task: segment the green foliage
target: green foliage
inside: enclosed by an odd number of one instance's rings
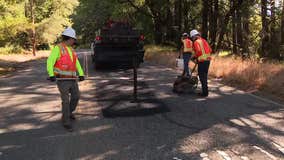
[[[204,18],[202,12],[202,10],[205,0],[133,0],[129,1],[121,0],[34,0],[34,10],[37,46],[39,47],[51,45],[58,40],[63,30],[68,26],[72,26],[76,31],[81,47],[88,47],[90,42],[94,40],[97,30],[103,26],[107,20],[127,20],[135,27],[142,30],[146,38],[146,43],[162,42],[162,44],[170,44],[175,47],[179,42],[179,37],[181,32],[189,32],[193,27],[201,31]],[[1,52],[11,52],[15,48],[30,49],[31,45],[32,25],[30,0],[0,0],[0,44]],[[247,36],[243,36],[249,47],[249,53],[257,53],[262,43],[262,28],[261,9],[260,0],[255,1],[243,1],[243,3],[239,8],[235,8],[235,12],[240,11],[242,26],[248,26],[240,33],[245,33],[249,32]],[[230,16],[230,11],[234,3],[239,1],[218,0],[218,18],[213,21],[217,21],[216,38],[216,42],[220,39],[220,49],[225,49],[230,50],[233,44],[233,29],[232,13]],[[280,19],[283,18],[281,6],[276,6],[275,16],[276,20],[270,28],[274,33],[269,33],[277,43],[280,42],[280,29],[281,31]],[[213,14],[213,2],[217,2],[212,0],[208,9],[208,15]],[[223,26],[226,15],[229,15],[230,18],[226,20],[227,24]],[[223,40],[220,35],[221,31],[225,32]],[[209,33],[209,43],[211,40],[210,36],[215,34]],[[209,28],[212,23],[208,20]],[[249,22],[245,21],[249,16]],[[270,48],[278,48],[271,45]],[[267,19],[271,20],[268,14]],[[20,50],[14,50],[15,52]],[[266,7],[271,8],[271,6]]]
[[[17,53],[18,54],[23,52],[22,48],[19,46],[7,46],[5,47],[0,47],[0,54],[13,54]]]
[[[36,10],[40,11],[36,12],[37,16],[37,21],[36,28],[37,38],[38,44],[46,43],[49,44],[54,43],[60,36],[62,32],[67,26],[71,26],[73,24],[72,23],[69,17],[73,14],[75,7],[79,4],[77,0],[50,0],[46,1],[44,0],[40,0],[43,2],[42,5],[38,6]]]
[[[24,15],[24,9],[20,7],[25,3],[13,3],[11,2],[9,3],[5,1],[1,0],[0,3],[0,31],[0,47],[11,46],[15,46],[23,44],[25,40],[25,37],[23,37],[26,31],[28,24],[28,22]]]
[[[80,5],[76,8],[75,13],[77,13],[72,16],[72,19],[74,23],[74,27],[78,34],[80,35],[81,43],[90,43],[95,37],[95,32],[104,25],[105,22],[112,17],[120,17],[119,15],[121,12],[116,11],[119,9],[124,10],[118,7],[119,5],[116,0],[100,1],[102,0],[80,0]]]
[[[10,47],[29,49],[31,45],[31,35],[32,31],[31,18],[31,9],[30,4],[28,0],[0,0],[0,47],[6,48],[6,50],[11,50]],[[35,16],[36,38],[37,45],[54,43],[58,38],[65,27],[73,25],[69,17],[73,13],[74,9],[78,4],[78,0],[35,0],[34,8]]]

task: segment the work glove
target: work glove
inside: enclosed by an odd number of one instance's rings
[[[49,76],[49,79],[51,82],[55,82],[56,81],[56,77],[55,76],[51,76],[50,78]]]
[[[84,81],[85,80],[84,76],[79,76],[79,81]]]
[[[191,60],[195,62],[197,62],[197,58],[196,57],[192,57]]]

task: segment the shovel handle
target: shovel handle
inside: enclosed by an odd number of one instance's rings
[[[56,81],[67,80],[78,80],[80,78],[56,78]],[[50,80],[49,76],[47,79],[48,80]]]

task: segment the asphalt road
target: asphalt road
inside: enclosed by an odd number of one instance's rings
[[[73,123],[75,131],[71,133],[64,130],[60,122],[61,115],[60,99],[56,84],[46,81],[45,60],[28,62],[26,67],[0,79],[0,160],[88,160],[198,160],[269,160],[284,159],[284,105],[252,95],[224,85],[214,80],[210,80],[210,94],[208,98],[200,98],[194,95],[177,95],[172,92],[172,85],[178,71],[146,62],[138,69],[138,103],[132,103],[132,70],[117,70],[111,69],[95,71],[92,67],[90,57],[88,63],[89,80],[80,82],[81,98],[76,114],[77,120]]]

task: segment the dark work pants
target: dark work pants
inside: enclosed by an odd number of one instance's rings
[[[198,62],[198,73],[199,77],[202,87],[202,94],[208,96],[208,72],[210,64],[210,61],[206,61],[202,62]]]
[[[60,81],[57,81],[57,85],[61,95],[62,105],[62,119],[63,125],[69,125],[71,124],[70,120],[70,116],[73,111],[75,111],[76,108],[79,100],[80,94],[77,81],[73,80],[64,80]]]
[[[188,65],[189,65],[189,62],[192,54],[189,52],[184,52],[183,54],[184,66],[183,75],[190,76],[191,74],[191,72]]]

